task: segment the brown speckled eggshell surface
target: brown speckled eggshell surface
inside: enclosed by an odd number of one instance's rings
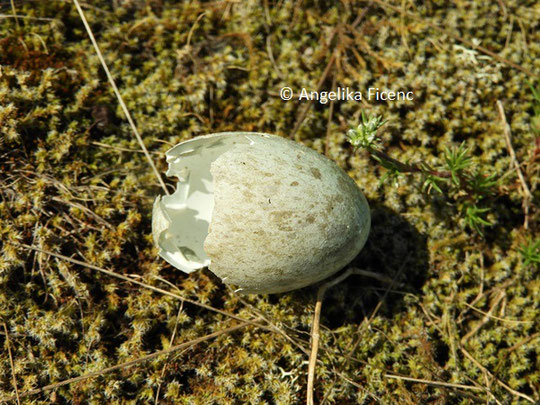
[[[366,242],[370,226],[370,214],[367,201],[352,179],[331,160],[300,144],[280,137],[251,133],[252,144],[240,144],[221,155],[210,165],[214,184],[214,209],[208,235],[204,243],[204,250],[211,260],[209,268],[226,283],[237,286],[242,293],[278,293],[300,288],[324,279],[341,269],[356,256]]]

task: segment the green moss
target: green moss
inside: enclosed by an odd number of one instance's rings
[[[278,97],[280,87],[330,90],[333,85],[365,91],[369,87],[413,90],[414,102],[338,102],[310,107],[294,138],[332,158],[355,179],[371,202],[373,223],[370,239],[354,265],[383,273],[404,285],[387,293],[385,284],[355,276],[329,292],[324,303],[315,395],[318,403],[442,403],[469,404],[497,400],[503,403],[527,403],[496,381],[539,402],[538,267],[522,253],[538,232],[538,208],[531,206],[528,230],[524,228],[521,187],[509,156],[495,102],[501,99],[512,131],[512,143],[530,189],[538,202],[538,146],[534,130],[535,106],[526,74],[447,37],[427,24],[368,2],[181,2],[158,0],[99,0],[82,6],[122,94],[160,171],[166,171],[162,153],[174,144],[197,135],[228,130],[254,130],[290,136],[307,102],[285,102]],[[60,259],[20,247],[23,243],[86,262],[250,319],[261,314],[293,339],[267,329],[250,326],[164,357],[28,397],[26,403],[142,403],[154,401],[159,390],[160,403],[302,403],[305,398],[309,336],[316,286],[277,296],[236,297],[208,271],[184,275],[158,258],[150,238],[151,205],[160,188],[130,131],[72,2],[14,2],[18,15],[29,17],[0,19],[0,321],[7,325],[14,366],[12,370],[6,336],[0,327],[0,399],[13,395],[12,372],[20,393],[109,367],[226,328],[232,321],[227,317]],[[442,165],[446,148],[465,142],[471,149],[474,166],[501,177],[500,195],[490,207],[492,227],[483,238],[469,231],[455,207],[442,198],[425,196],[418,179],[400,177],[397,184],[379,184],[384,170],[366,154],[356,153],[346,144],[346,131],[359,122],[362,109],[389,119],[381,138],[385,151],[398,160]],[[539,72],[539,30],[534,1],[436,2],[407,2],[407,10],[425,21],[462,36],[535,73]],[[391,375],[481,387],[477,390],[453,389],[387,377]],[[10,2],[1,2],[0,15],[12,14]],[[365,16],[353,27],[354,20],[366,10]],[[333,54],[332,68],[323,77]]]

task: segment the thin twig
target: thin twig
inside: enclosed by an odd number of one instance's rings
[[[18,18],[17,13],[14,2],[14,0],[10,0],[12,11],[12,13],[16,23],[17,29],[20,29],[20,26]]]
[[[481,310],[466,302],[464,302],[465,305],[470,308],[477,312],[482,314],[486,317],[496,320],[505,322],[509,322],[519,324],[534,323],[534,321],[523,321],[519,320],[507,319],[495,316],[485,312]]]
[[[28,16],[17,14],[0,14],[0,19],[2,19],[13,18],[17,20],[20,19],[25,19],[41,21],[59,21],[59,20],[52,18],[40,18]]]
[[[190,30],[188,34],[186,45],[186,49],[190,47],[191,38],[196,27],[198,23],[206,14],[206,12],[203,12],[197,17]]]
[[[320,334],[320,317],[324,295],[328,289],[341,282],[353,274],[353,269],[349,267],[346,271],[336,278],[322,285],[319,289],[317,295],[317,299],[313,319],[311,331],[311,351],[309,359],[307,390],[307,405],[313,405],[313,393],[315,374],[315,367],[317,362],[317,358],[319,346]]]
[[[531,341],[536,339],[540,337],[540,332],[538,332],[528,337],[515,344],[511,347],[507,349],[506,350],[506,354],[508,354],[517,349],[523,345],[528,343]]]
[[[385,276],[381,274],[361,269],[356,268],[352,268],[354,274],[375,279],[384,283],[390,284],[390,288],[394,286],[395,285],[401,287],[405,287],[405,284],[397,282],[393,279]]]
[[[505,295],[504,291],[500,291],[498,295],[496,296],[492,305],[488,312],[484,316],[481,322],[479,323],[469,332],[460,340],[463,345],[468,339],[479,331],[491,318],[494,311],[498,305]]]
[[[352,267],[353,274],[373,278],[389,284],[383,296],[379,301],[369,317],[363,321],[359,328],[360,329],[369,329],[371,324],[389,293],[391,292],[396,280],[402,272],[410,256],[410,253],[405,259],[393,279],[388,278],[377,273]],[[345,356],[345,366],[353,359],[352,355],[361,340],[361,333],[359,333],[358,339],[354,343],[348,355]],[[380,402],[379,399],[370,392],[365,391],[377,401]],[[348,382],[351,382],[345,378],[338,372],[337,374]],[[322,347],[321,350],[329,350],[323,347]],[[357,386],[364,390],[359,384]]]
[[[285,81],[287,80],[283,77],[283,73],[280,70],[276,62],[272,52],[271,35],[272,34],[269,34],[266,39],[266,44],[267,52],[269,59],[271,62],[276,72],[276,73],[281,80]]]
[[[148,161],[159,183],[168,196],[169,192],[154,163],[137,129],[129,111],[123,100],[123,99],[120,93],[104,59],[91,29],[86,19],[83,11],[78,1],[79,0],[73,0],[82,21],[85,27],[89,37],[94,47],[98,57],[107,76],[111,86],[128,121],[136,138]]]
[[[327,290],[340,283],[352,275],[360,275],[374,278],[381,281],[394,283],[394,280],[389,279],[376,273],[371,272],[352,267],[351,267],[334,279],[327,282],[320,287],[317,294],[317,299],[312,323],[311,334],[311,349],[308,368],[307,397],[307,405],[313,405],[313,393],[315,377],[315,370],[319,348],[320,334],[320,319],[322,307],[322,301]]]
[[[260,310],[256,308],[248,302],[241,297],[237,295],[237,299],[250,310],[263,320],[268,324],[270,329],[279,334],[300,350],[305,354],[309,356],[310,353],[308,349],[303,346],[293,338],[286,333],[286,332],[281,329],[274,323]],[[229,288],[232,294],[232,288]]]
[[[15,397],[18,405],[20,405],[20,399],[19,392],[17,386],[15,371],[13,359],[10,344],[10,340],[7,326],[5,322],[4,321],[3,326],[5,332],[6,342],[11,367],[12,375],[12,381],[15,392]]]
[[[374,394],[367,390],[359,384],[352,380],[342,373],[341,372],[337,372],[336,374],[345,381],[359,389],[363,392],[367,392],[376,402],[374,402],[378,404],[382,404],[384,403],[381,398],[378,397]]]
[[[505,383],[493,375],[488,369],[483,366],[466,350],[462,347],[460,347],[461,352],[472,362],[481,370],[492,378],[500,385],[513,395],[520,397],[532,403],[537,403],[533,399],[528,396],[513,389]]]
[[[100,370],[76,377],[64,380],[60,382],[52,384],[39,388],[27,391],[20,394],[20,397],[25,397],[37,394],[54,389],[59,387],[98,376],[120,369],[126,368],[162,355],[171,353],[217,337],[221,335],[235,331],[248,325],[249,324],[244,322],[235,326],[224,329],[184,343],[173,346],[167,349],[161,350],[139,358]],[[4,399],[0,399],[0,402],[7,402],[12,401],[14,397]]]
[[[483,391],[483,388],[461,384],[454,383],[450,383],[420,379],[389,374],[384,374],[384,377],[392,379],[397,379],[406,381],[415,382],[431,385],[446,387],[453,388],[470,390],[479,391]]]
[[[304,121],[313,103],[306,103],[303,107],[299,114],[296,122],[294,127],[290,134],[290,139],[296,139],[295,137],[296,133],[299,129]],[[320,91],[323,85],[335,62],[336,58],[336,52],[334,52],[330,58],[316,86],[316,92]]]
[[[526,182],[521,170],[520,165],[518,161],[514,150],[512,146],[511,137],[511,130],[509,125],[506,119],[503,105],[501,101],[497,99],[497,106],[499,113],[503,126],[503,132],[505,136],[506,145],[512,161],[515,167],[516,172],[522,186],[524,196],[523,200],[522,205],[524,212],[524,228],[528,229],[529,216],[530,204],[533,198],[532,194]]]
[[[504,0],[497,0],[499,4],[499,6],[501,10],[501,12],[505,20],[506,20],[507,16],[507,10],[505,5],[503,1]]]
[[[178,319],[183,309],[183,302],[180,303],[180,304],[178,313],[176,319],[174,328],[170,340],[170,344],[172,345],[176,336],[176,334],[178,327]],[[162,385],[160,380],[160,382],[157,388],[156,393],[154,404],[157,405],[159,402],[159,396],[161,388]],[[166,369],[168,364],[169,356],[168,356],[163,367],[161,372],[160,379],[163,379]]]
[[[106,269],[59,254],[48,251],[32,246],[24,244],[16,244],[16,245],[62,259],[69,262],[94,270],[101,272],[108,275],[143,287],[148,289],[177,299],[181,301],[195,305],[206,309],[226,316],[239,321],[255,325],[266,330],[273,330],[273,329],[254,321],[242,318],[233,314],[193,300],[181,296],[172,292],[156,287],[144,283]]]
[[[96,145],[104,148],[108,148],[120,151],[136,153],[144,153],[144,151],[135,149],[132,149],[115,146],[95,141],[94,142],[90,142],[94,145]],[[157,154],[156,152],[152,152],[153,154]]]
[[[77,208],[88,214],[89,216],[93,217],[96,221],[102,225],[103,225],[110,229],[114,229],[114,226],[98,215],[90,209],[83,205],[75,202],[65,200],[61,198],[57,197],[52,197],[52,200],[60,203],[68,205],[74,208]]]

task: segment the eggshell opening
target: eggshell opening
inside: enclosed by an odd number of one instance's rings
[[[369,206],[355,182],[333,162],[309,148],[289,140],[263,133],[241,132],[230,132],[203,136],[177,145],[166,153],[169,168],[166,175],[179,179],[174,194],[155,199],[153,215],[153,235],[161,257],[177,268],[187,273],[207,267],[225,283],[237,286],[242,293],[279,293],[307,286],[330,276],[350,262],[362,248],[368,236],[370,225]]]
[[[232,148],[237,144],[249,144],[254,142],[246,135],[240,135],[236,133],[223,133],[222,136],[202,136],[182,143],[167,151],[166,156],[169,167],[166,175],[170,177],[178,177],[177,188],[173,194],[157,198],[154,203],[152,224],[154,241],[159,248],[160,256],[174,266],[187,273],[206,267],[210,264],[210,259],[204,250],[204,242],[207,237],[214,207],[214,185],[210,169],[212,162]]]

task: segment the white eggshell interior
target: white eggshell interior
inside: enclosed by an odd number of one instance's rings
[[[223,133],[223,136],[203,136],[181,143],[167,152],[166,156],[169,168],[166,174],[170,177],[178,177],[178,182],[174,194],[157,198],[154,203],[153,212],[153,235],[161,257],[177,268],[187,273],[206,267],[210,264],[210,259],[203,248],[212,216],[214,205],[214,188],[213,181],[210,171],[211,163],[237,144],[249,144],[253,142],[248,135],[241,135],[237,133]]]

